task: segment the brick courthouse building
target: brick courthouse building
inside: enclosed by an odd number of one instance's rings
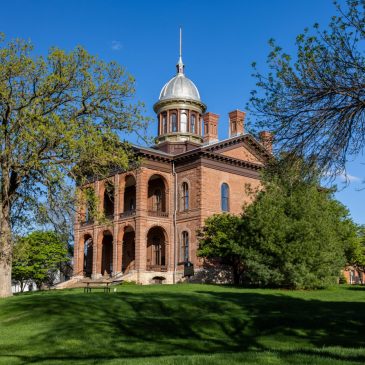
[[[203,261],[196,256],[198,244],[196,230],[203,225],[206,218],[215,213],[227,212],[239,214],[245,201],[249,199],[245,192],[245,184],[251,184],[253,188],[259,185],[259,172],[271,154],[271,135],[266,132],[261,132],[259,141],[244,131],[245,112],[237,110],[229,112],[229,139],[218,141],[218,115],[206,111],[206,106],[201,100],[197,87],[184,73],[184,66],[180,55],[177,67],[177,74],[163,86],[158,100],[154,106],[158,121],[158,134],[155,145],[150,148],[134,146],[135,154],[143,159],[139,169],[114,174],[106,179],[94,182],[93,187],[100,200],[100,209],[104,209],[106,222],[100,223],[89,220],[86,207],[81,206],[79,217],[75,224],[74,278],[89,277],[96,279],[105,275],[146,284],[155,282],[174,283],[181,279],[183,272],[183,263],[188,260],[194,264],[196,280],[204,280],[214,269],[205,268]],[[227,280],[220,277],[217,269],[213,277],[217,280]]]

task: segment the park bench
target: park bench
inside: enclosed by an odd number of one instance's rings
[[[85,286],[84,287],[84,293],[91,293],[92,290],[103,290],[105,294],[106,293],[110,293],[110,286],[111,282],[109,281],[99,281],[95,282],[91,281],[84,281],[83,283],[87,285]]]

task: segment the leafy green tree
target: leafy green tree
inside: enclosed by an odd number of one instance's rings
[[[289,55],[278,46],[274,40],[270,41],[271,50],[267,62],[269,70],[268,74],[261,73],[254,63],[255,75],[258,89],[252,92],[250,108],[258,118],[258,126],[274,132],[277,148],[299,155],[315,157],[319,167],[326,170],[333,175],[344,172],[347,160],[360,154],[365,145],[365,95],[364,91],[365,77],[365,59],[363,45],[365,38],[365,1],[348,0],[342,7],[335,2],[336,15],[332,17],[327,29],[322,30],[317,23],[312,30],[307,29],[296,38],[297,55]]]
[[[21,291],[24,291],[24,285],[29,281],[34,281],[39,289],[45,283],[52,284],[55,274],[60,270],[61,266],[69,261],[67,243],[61,240],[59,236],[55,232],[49,231],[35,231],[25,237],[19,239],[14,246],[12,278],[20,283]]]
[[[46,201],[53,207],[60,209],[60,196],[73,204],[71,197],[75,190],[69,184],[76,181],[81,184],[90,176],[104,177],[111,169],[127,169],[133,156],[129,144],[120,141],[121,133],[138,133],[145,125],[146,120],[141,115],[142,108],[141,104],[133,102],[134,88],[134,79],[124,69],[114,62],[106,63],[87,53],[81,46],[68,53],[56,48],[51,49],[46,57],[32,55],[33,46],[29,43],[19,39],[5,43],[5,37],[0,35],[0,235],[0,297],[11,295],[12,239],[13,231],[23,223],[31,222],[33,213]]]
[[[233,269],[234,279],[235,284],[239,284],[240,277],[242,273],[242,263],[241,259],[242,253],[242,247],[240,237],[240,232],[239,228],[241,224],[240,218],[236,216],[225,213],[223,214],[217,214],[207,218],[204,227],[198,232],[199,242],[198,256],[214,260],[219,259],[222,263],[230,265]]]
[[[349,216],[348,210],[333,198],[331,190],[319,188],[318,179],[306,173],[307,165],[298,159],[295,164],[290,164],[284,159],[268,167],[262,178],[262,188],[258,191],[247,190],[247,194],[254,194],[255,198],[252,204],[245,206],[241,217],[235,217],[224,214],[208,218],[200,239],[199,256],[228,258],[240,269],[235,271],[237,276],[235,281],[251,285],[271,287],[283,287],[296,289],[305,288],[320,288],[337,282],[341,269],[346,265],[345,251],[356,237],[356,227]]]
[[[346,253],[346,257],[348,265],[352,266],[360,273],[365,273],[365,226],[359,226],[357,230],[357,235],[355,239],[347,246]]]
[[[269,180],[263,179],[263,189],[258,195],[254,203],[246,208],[243,215],[242,244],[245,248],[243,258],[245,265],[244,282],[267,286],[276,286],[292,288],[317,288],[336,283],[341,270],[345,265],[345,247],[355,238],[356,228],[350,218],[347,209],[341,204],[333,199],[331,191],[318,188],[318,181],[304,181],[300,178],[296,180],[295,175],[288,179],[288,170],[282,175],[269,175]]]

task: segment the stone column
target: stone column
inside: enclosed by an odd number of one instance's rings
[[[118,227],[117,237],[116,235],[117,245],[117,268],[116,272],[122,272],[122,267],[123,251],[123,242],[124,232],[123,227],[124,226],[120,225]]]
[[[125,174],[120,174],[122,175],[119,175],[117,188],[118,190],[118,215],[124,212],[124,201],[125,183]]]
[[[114,177],[114,210],[113,231],[113,246],[112,267],[113,269],[112,276],[121,271],[118,267],[118,230],[119,208],[119,179],[120,175],[116,174]]]

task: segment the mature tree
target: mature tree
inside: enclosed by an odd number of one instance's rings
[[[293,164],[284,159],[268,167],[262,178],[262,189],[258,191],[247,190],[247,194],[255,194],[256,198],[253,203],[245,207],[241,217],[234,217],[223,214],[207,219],[200,241],[199,255],[206,257],[229,257],[239,270],[235,270],[240,277],[235,279],[248,285],[294,288],[316,288],[335,283],[338,279],[341,269],[346,265],[345,252],[356,238],[356,227],[349,217],[347,209],[333,198],[331,190],[319,188],[318,179],[306,173],[307,168],[313,170],[300,160]]]
[[[61,240],[59,236],[54,232],[50,231],[35,231],[25,237],[19,239],[14,245],[12,279],[20,282],[22,292],[26,283],[34,280],[39,290],[44,283],[52,284],[62,265],[66,263],[69,259],[68,252],[67,243]]]
[[[87,53],[83,48],[79,47],[69,53],[53,47],[45,58],[32,55],[32,45],[22,40],[15,40],[5,44],[5,37],[1,35],[0,62],[0,256],[0,297],[11,295],[12,231],[27,218],[31,217],[31,213],[40,203],[56,201],[58,196],[63,195],[71,181],[78,180],[81,184],[85,175],[97,175],[102,178],[111,168],[127,168],[131,158],[130,148],[127,143],[121,143],[118,134],[122,132],[136,132],[146,124],[141,114],[141,105],[130,102],[134,92],[134,79],[115,63],[106,63]]]
[[[258,125],[274,132],[277,148],[299,155],[314,157],[318,166],[333,176],[344,171],[346,162],[364,150],[365,142],[365,60],[363,44],[365,40],[365,0],[347,0],[345,9],[335,2],[337,13],[331,20],[326,30],[321,30],[318,24],[311,31],[307,29],[296,38],[297,54],[293,57],[286,53],[272,40],[270,41],[271,49],[268,59],[269,74],[259,73],[254,63],[258,89],[252,93],[250,107],[258,119]]]
[[[204,227],[198,232],[199,242],[198,256],[214,260],[219,259],[222,263],[230,265],[233,269],[234,279],[235,284],[239,284],[240,277],[242,272],[241,258],[242,256],[241,233],[239,228],[241,223],[240,217],[239,217],[225,213],[223,214],[217,214],[207,218]]]
[[[243,215],[242,244],[245,248],[243,260],[245,264],[244,281],[258,285],[287,287],[292,288],[314,288],[326,286],[335,283],[339,277],[340,271],[345,265],[345,249],[356,237],[356,227],[350,218],[348,210],[341,204],[334,199],[330,190],[319,188],[318,179],[303,179],[305,167],[301,168],[302,163],[297,161],[292,169],[285,169],[281,174],[274,168],[275,174],[269,169],[263,179],[263,190],[259,193],[254,203],[246,208]]]

